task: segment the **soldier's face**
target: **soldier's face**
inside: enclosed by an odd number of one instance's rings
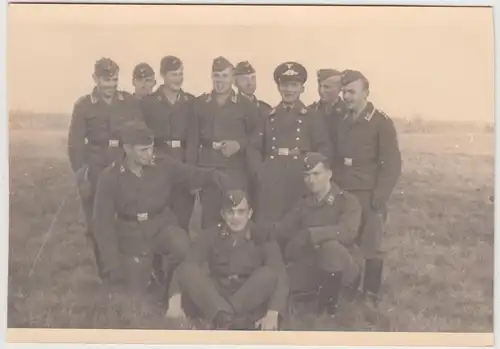
[[[114,94],[117,90],[118,84],[118,72],[111,76],[98,76],[94,75],[93,77],[96,85],[101,94],[106,97],[110,97],[114,95]]]
[[[153,75],[152,77],[138,78],[134,79],[133,82],[134,87],[136,95],[143,97],[148,95],[152,93],[153,89],[156,84],[156,81]]]
[[[332,176],[332,172],[325,167],[323,163],[319,163],[319,164],[309,171],[304,172],[304,181],[309,191],[314,194],[318,193],[322,193],[328,186],[330,184],[330,180]]]
[[[230,229],[236,232],[241,231],[246,228],[248,222],[251,218],[253,212],[249,205],[247,200],[243,199],[240,204],[234,207],[221,210],[221,215],[224,221]]]
[[[135,163],[144,166],[151,165],[153,158],[154,144],[146,145],[131,145],[125,144],[124,149],[127,157],[131,158]]]
[[[300,97],[300,96],[304,91],[304,86],[302,82],[296,81],[288,81],[286,82],[280,82],[278,85],[278,89],[282,98],[283,102],[288,103],[293,103],[297,101]]]
[[[347,108],[351,110],[355,110],[361,105],[365,102],[368,96],[368,90],[366,89],[362,80],[356,80],[345,86],[344,87],[342,92],[343,96],[343,100],[345,101]]]
[[[253,96],[256,90],[256,74],[250,74],[246,75],[242,75],[235,77],[235,83],[237,88],[243,93],[249,96]]]
[[[318,92],[321,100],[327,102],[331,102],[336,100],[339,96],[341,90],[340,77],[332,77],[327,79],[326,79],[319,83],[318,88]]]
[[[184,70],[182,66],[177,70],[173,71],[168,71],[163,74],[164,83],[167,88],[173,91],[179,91],[182,87],[184,79]]]
[[[213,72],[212,71],[213,90],[218,94],[225,94],[231,90],[234,82],[233,71],[231,67],[229,67],[223,71]]]

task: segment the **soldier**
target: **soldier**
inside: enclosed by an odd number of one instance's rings
[[[138,99],[141,99],[151,94],[156,83],[155,75],[154,71],[151,66],[146,63],[140,63],[134,68],[133,73],[133,85],[135,91],[133,95]]]
[[[188,144],[188,159],[202,167],[212,167],[220,170],[238,180],[242,189],[247,190],[248,186],[248,172],[255,172],[254,168],[260,159],[259,153],[252,147],[248,146],[252,135],[257,127],[258,119],[258,111],[248,99],[237,95],[232,88],[234,82],[233,73],[233,66],[225,57],[218,57],[213,60],[212,72],[213,89],[211,93],[206,93],[199,97],[195,103],[194,120],[190,133],[190,140]],[[200,193],[200,200],[202,208],[202,228],[206,229],[220,222],[220,213],[221,201],[220,192],[214,188],[206,187]]]
[[[361,267],[360,253],[355,241],[361,217],[361,207],[354,195],[339,189],[335,182],[331,181],[332,173],[327,157],[319,153],[308,153],[303,161],[304,181],[310,193],[300,200],[286,215],[281,221],[270,224],[265,224],[255,231],[254,237],[259,243],[269,238],[284,241],[285,247],[285,257],[288,264],[288,275],[292,296],[313,291],[317,296],[319,314],[325,313],[330,316],[336,315],[340,289],[342,284],[349,286],[355,283]]]
[[[182,163],[168,156],[155,160],[153,149],[154,136],[144,123],[135,121],[124,125],[122,139],[125,156],[105,169],[100,176],[97,188],[94,211],[95,235],[102,258],[103,272],[108,280],[114,283],[126,281],[131,291],[143,292],[147,286],[152,267],[152,257],[154,253],[169,255],[172,269],[182,262],[189,249],[189,240],[187,232],[178,226],[175,216],[170,207],[172,189],[176,186],[199,187],[212,183],[222,190],[227,190],[229,182],[227,176],[217,171],[209,169],[199,169]],[[180,296],[169,298],[180,300]]]
[[[237,88],[240,95],[247,98],[257,106],[259,110],[259,115],[263,117],[267,117],[272,108],[270,105],[263,101],[256,98],[255,93],[257,86],[256,76],[256,72],[252,65],[247,61],[242,61],[237,64],[234,71],[235,80],[235,84]]]
[[[366,260],[364,270],[363,289],[368,298],[376,303],[382,278],[383,260],[382,241],[387,213],[386,206],[392,192],[402,171],[402,161],[395,128],[391,119],[367,100],[369,93],[369,81],[361,72],[348,70],[343,73],[342,81],[343,87],[343,96],[348,112],[339,123],[334,147],[336,151],[335,160],[335,178],[343,190],[347,190],[357,197],[363,209],[361,224],[358,237],[358,243],[362,250]]]
[[[99,276],[101,276],[101,269],[100,258],[91,227],[91,221],[94,196],[98,177],[102,170],[115,160],[123,156],[123,151],[120,146],[120,130],[124,122],[135,119],[142,119],[141,111],[137,101],[128,93],[117,90],[119,69],[118,65],[109,58],[101,58],[95,63],[93,77],[95,84],[93,92],[82,97],[75,103],[69,128],[68,143],[68,154],[72,170],[77,174],[77,178],[84,178],[80,182],[79,188],[87,223],[87,235],[92,244],[95,255]]]
[[[186,157],[186,146],[189,127],[193,117],[193,104],[196,97],[182,90],[183,78],[183,63],[178,57],[166,56],[160,62],[160,73],[164,82],[152,95],[145,98],[142,104],[145,122],[152,131],[155,137],[155,153],[160,154],[167,154],[183,162],[190,162],[193,166],[196,162]],[[194,203],[194,196],[183,188],[174,188],[172,195],[172,208],[178,219],[180,227],[188,231]]]
[[[319,101],[313,103],[310,107],[322,115],[325,120],[325,123],[327,127],[331,143],[333,145],[339,120],[345,115],[345,104],[340,95],[342,85],[341,84],[341,72],[334,69],[319,69],[317,73]],[[332,157],[334,152],[332,148]]]
[[[280,220],[285,214],[305,192],[302,171],[302,161],[305,153],[311,151],[321,152],[328,156],[330,152],[330,145],[323,118],[313,110],[307,108],[299,99],[304,90],[304,84],[307,79],[307,71],[301,64],[294,62],[286,62],[278,66],[274,72],[274,78],[282,98],[280,104],[271,111],[268,117],[264,119],[258,132],[252,140],[252,144],[264,157],[257,174],[256,203],[256,222],[270,222]]]
[[[288,295],[288,286],[285,268],[278,245],[273,240],[257,244],[252,238],[253,231],[256,227],[250,220],[252,213],[247,194],[241,190],[229,191],[223,201],[221,213],[224,222],[207,230],[193,246],[179,272],[179,279],[183,295],[183,301],[187,314],[200,315],[211,323],[214,329],[253,329],[257,326],[264,330],[278,330],[278,323],[285,313]],[[208,273],[201,268],[204,263],[208,263]]]

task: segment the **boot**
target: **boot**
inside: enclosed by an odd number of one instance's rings
[[[166,275],[163,280],[164,280],[164,294],[163,299],[166,305],[167,311],[168,309],[169,300],[170,292],[170,285],[173,278],[175,269],[171,267],[169,267]]]
[[[215,330],[228,330],[232,327],[233,323],[233,314],[229,313],[225,311],[219,311],[215,316],[212,322],[213,328]]]
[[[321,277],[319,289],[318,300],[318,313],[321,314],[325,313],[332,317],[336,314],[338,306],[339,295],[341,287],[342,277],[342,272],[336,272],[334,273],[323,271]]]
[[[382,279],[383,263],[383,259],[374,258],[372,259],[367,259],[365,262],[365,272],[363,286],[363,291],[370,301],[377,305],[378,301],[378,296],[381,284]]]

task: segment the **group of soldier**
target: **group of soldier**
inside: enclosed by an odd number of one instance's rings
[[[197,97],[182,90],[184,65],[180,57],[166,56],[160,61],[160,73],[163,83],[154,90],[157,76],[149,64],[141,63],[135,67],[132,78],[135,92],[131,94],[118,89],[119,66],[111,59],[103,58],[96,62],[93,75],[95,89],[75,102],[68,138],[69,159],[76,176],[87,221],[87,235],[93,246],[99,276],[104,281],[142,293],[154,280],[166,289],[167,316],[184,314],[205,319],[212,329],[278,329],[291,302],[313,297],[319,314],[335,316],[341,292],[361,293],[368,303],[376,305],[381,285],[384,253],[382,247],[387,203],[401,172],[402,162],[395,128],[391,119],[369,101],[369,81],[360,71],[321,69],[317,71],[319,101],[307,106],[300,100],[308,74],[304,66],[296,62],[285,62],[275,68],[274,79],[282,100],[275,108],[256,98],[256,71],[247,60],[234,66],[224,57],[214,58],[212,67],[213,90]],[[202,231],[193,243],[188,232],[196,195],[201,205]],[[179,290],[170,291],[174,275]]]

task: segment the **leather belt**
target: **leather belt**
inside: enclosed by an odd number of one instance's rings
[[[164,138],[156,137],[154,141],[156,146],[159,146],[166,145],[171,148],[185,148],[185,141],[183,140],[169,140]]]
[[[117,139],[101,140],[100,140],[85,138],[85,144],[90,144],[103,147],[116,148],[121,146],[121,141]]]
[[[299,158],[297,157],[306,153],[306,151],[296,148],[275,148],[274,150],[273,148],[269,154],[269,159],[273,159],[277,156],[292,156],[296,159]]]

